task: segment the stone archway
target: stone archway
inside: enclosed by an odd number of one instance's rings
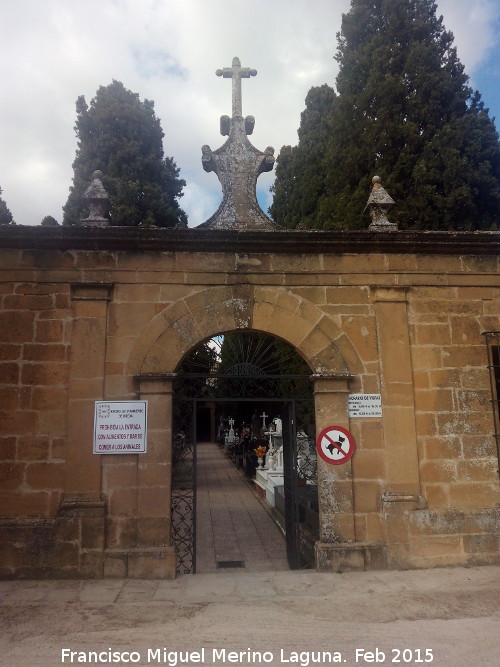
[[[307,300],[283,288],[244,286],[239,285],[215,287],[201,290],[173,303],[152,319],[135,343],[128,361],[128,374],[133,375],[156,373],[173,373],[181,360],[191,349],[204,340],[221,331],[248,330],[262,331],[283,339],[295,347],[316,374],[355,375],[362,372],[362,363],[355,348],[347,336],[326,313]]]
[[[284,340],[293,346],[313,370],[315,382],[315,404],[316,426],[318,431],[332,423],[348,427],[347,395],[349,378],[363,372],[363,365],[355,348],[347,336],[325,312],[304,298],[284,288],[239,285],[213,287],[197,291],[171,304],[151,320],[137,340],[128,361],[128,373],[138,379],[141,397],[148,398],[152,416],[150,431],[151,452],[138,472],[138,486],[159,462],[171,475],[172,455],[172,379],[180,361],[198,344],[221,331],[258,331],[268,333]],[[318,467],[318,479],[320,514],[320,541],[317,545],[316,565],[322,570],[331,544],[351,542],[355,537],[351,463],[346,464],[341,470],[332,471],[332,467],[320,461]],[[164,505],[162,518],[170,522],[170,512]],[[170,498],[171,489],[162,488]],[[140,505],[137,514],[141,517]]]

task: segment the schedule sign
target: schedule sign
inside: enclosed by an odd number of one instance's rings
[[[382,416],[382,411],[381,394],[348,394],[348,405],[349,417],[378,417]]]
[[[147,401],[95,401],[93,454],[118,454],[145,453],[147,449]]]

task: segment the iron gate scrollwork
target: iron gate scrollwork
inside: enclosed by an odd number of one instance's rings
[[[282,511],[285,526],[288,562],[292,569],[311,567],[314,561],[314,545],[318,538],[319,530],[315,443],[314,403],[312,399],[311,372],[308,366],[287,343],[263,334],[237,332],[212,339],[195,348],[180,366],[174,385],[173,419],[172,528],[172,540],[177,552],[177,572],[181,574],[194,573],[196,569],[196,408],[198,402],[209,401],[216,404],[228,403],[268,403],[280,409],[283,428],[284,480],[281,498],[276,495],[276,509]]]
[[[284,450],[284,511],[286,531],[287,559],[291,569],[302,569],[314,567],[314,546],[319,537],[319,517],[317,475],[317,462],[315,444],[314,402],[310,400],[291,400],[284,408],[287,417],[283,422],[284,441],[287,441],[289,446]]]
[[[177,553],[177,574],[183,574],[194,573],[196,569],[195,556],[196,489],[196,477],[195,418],[194,402],[190,400],[175,399],[173,405],[173,421],[172,442],[173,448],[172,465],[172,541]]]

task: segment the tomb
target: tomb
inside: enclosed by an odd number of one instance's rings
[[[267,438],[268,442],[265,457],[265,465],[256,470],[255,484],[259,494],[265,497],[271,507],[276,507],[275,488],[284,486],[283,453],[283,445],[282,420],[277,416],[269,426],[269,430],[264,430],[264,434]]]

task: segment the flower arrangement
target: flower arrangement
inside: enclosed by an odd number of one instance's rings
[[[258,458],[264,457],[266,453],[266,447],[261,445],[254,449],[254,452]]]

